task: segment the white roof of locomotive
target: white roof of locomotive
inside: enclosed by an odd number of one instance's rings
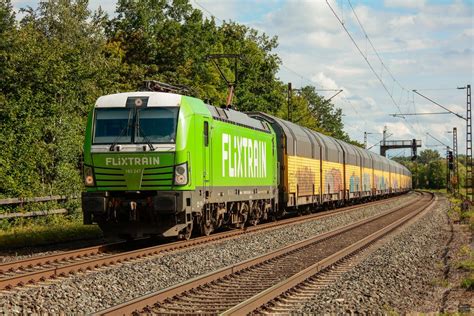
[[[124,93],[120,93],[107,95],[99,97],[96,102],[95,105],[96,108],[107,108],[126,107],[127,98],[132,97],[148,97],[147,107],[171,107],[175,106],[179,107],[181,102],[182,95],[170,93],[158,92],[128,92]]]

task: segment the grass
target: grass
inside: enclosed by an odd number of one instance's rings
[[[467,289],[469,291],[474,291],[474,274],[471,274],[470,276],[464,279],[463,280],[461,283],[461,287]]]
[[[458,269],[462,269],[466,271],[474,271],[474,260],[472,260],[472,256],[470,259],[464,260],[461,261],[457,263],[457,267]]]
[[[430,283],[434,286],[439,287],[448,288],[449,286],[449,282],[448,280],[436,278],[437,279],[432,279]]]
[[[441,189],[422,189],[430,192],[437,193],[445,194],[447,193],[447,189],[445,188]]]
[[[97,238],[102,236],[102,232],[97,226],[83,225],[81,216],[72,216],[55,215],[51,216],[45,216],[41,218],[18,222],[13,225],[4,225],[0,231],[0,249],[3,250],[27,247],[43,245],[82,239],[88,239]]]
[[[449,215],[453,215],[458,218],[461,223],[466,224],[468,225],[471,232],[473,232],[474,230],[474,206],[471,205],[468,209],[463,209],[462,207],[462,203],[463,203],[462,199],[453,197],[451,196],[449,200],[450,200],[451,208],[449,211]]]
[[[463,260],[461,260],[456,263],[457,268],[465,271],[467,276],[461,281],[461,287],[469,291],[474,291],[474,252],[470,245],[465,245],[460,248],[459,253],[460,256],[466,258]],[[472,205],[466,209],[463,209],[462,204],[463,201],[459,198],[450,197],[450,201],[451,207],[448,214],[453,218],[458,218],[460,223],[467,224],[471,233],[474,232],[474,210]]]

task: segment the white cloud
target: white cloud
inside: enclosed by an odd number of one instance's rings
[[[461,36],[472,37],[474,36],[474,28],[469,28],[464,30],[463,30],[461,34],[463,35]]]
[[[394,28],[407,27],[411,27],[415,25],[416,21],[416,16],[414,15],[410,15],[406,16],[399,16],[392,18],[389,22],[390,27]]]
[[[363,141],[363,130],[381,132],[385,123],[394,134],[393,139],[426,138],[426,131],[430,131],[434,136],[447,141],[445,131],[458,125],[459,137],[459,151],[464,152],[465,122],[452,115],[414,116],[405,120],[388,116],[398,110],[347,35],[324,0],[189,0],[194,7],[203,10],[199,4],[212,13],[203,12],[207,16],[212,15],[225,20],[237,20],[272,36],[277,34],[279,46],[275,51],[282,59],[285,66],[278,73],[282,81],[293,83],[294,87],[311,84],[329,89],[344,89],[343,93],[333,99],[333,103],[344,110],[343,119],[347,130],[352,138]],[[374,68],[375,72],[382,77],[403,112],[444,111],[416,95],[413,103],[413,94],[406,92],[412,89],[454,87],[474,82],[474,54],[473,43],[474,29],[473,25],[474,7],[467,1],[454,0],[449,3],[434,3],[422,0],[385,0],[382,7],[372,5],[370,1],[352,1],[356,13],[385,64],[406,90],[400,89],[382,67],[376,55],[361,30],[347,3],[341,8],[341,1],[331,0],[330,4],[342,19],[353,37]],[[465,90],[437,91],[426,90],[426,95],[464,116],[466,99]],[[91,0],[90,8],[94,9],[100,4],[108,11],[113,10],[116,1],[110,0],[105,1]],[[27,3],[36,8],[37,1],[13,0],[15,8]],[[321,92],[324,96],[329,97],[331,92]]]
[[[326,76],[323,72],[318,72],[314,77],[313,75],[312,80],[316,82],[325,89],[340,89],[340,88],[334,80]]]
[[[347,66],[336,64],[331,64],[333,65],[329,65],[325,66],[325,69],[332,74],[339,78],[344,77],[360,75],[367,75],[369,72],[365,66],[365,68],[361,67],[354,67],[349,65]]]
[[[425,6],[425,0],[384,0],[384,3],[386,7],[409,8],[421,8]]]

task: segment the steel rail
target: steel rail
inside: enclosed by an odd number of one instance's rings
[[[431,193],[432,196],[428,204],[424,205],[417,210],[408,214],[387,226],[345,248],[322,260],[308,267],[295,275],[252,297],[232,308],[222,313],[221,315],[244,315],[249,314],[278,297],[282,294],[295,287],[321,271],[352,255],[360,251],[404,224],[422,212],[431,208],[438,198]]]
[[[416,202],[407,203],[402,206],[396,207],[389,211],[374,216],[336,229],[292,244],[279,249],[273,252],[235,264],[201,276],[191,279],[168,288],[137,298],[116,306],[98,312],[94,315],[125,315],[134,313],[138,310],[142,310],[157,303],[165,301],[177,295],[203,286],[247,269],[255,267],[298,250],[313,244],[321,242],[372,222],[389,215],[395,213],[408,207],[412,207],[424,199],[423,195],[418,198]]]
[[[275,222],[265,223],[260,225],[247,227],[242,230],[233,230],[215,234],[209,236],[195,238],[187,241],[179,241],[157,246],[148,247],[140,249],[117,254],[111,254],[107,253],[112,248],[125,243],[117,243],[102,245],[56,254],[35,257],[8,263],[0,264],[0,272],[5,275],[7,272],[16,274],[5,277],[0,276],[0,290],[33,283],[61,276],[66,276],[73,273],[94,269],[101,267],[120,263],[126,261],[135,259],[202,245],[220,241],[239,237],[240,235],[275,229],[282,226],[300,223],[316,219],[320,219],[343,213],[352,212],[368,206],[375,206],[397,198],[397,196],[389,199],[345,207],[321,213],[312,214],[305,216],[286,219]],[[33,269],[36,271],[24,271],[29,269]],[[412,203],[409,201],[403,205]],[[16,273],[19,269],[21,273]]]
[[[31,258],[0,264],[0,273],[12,272],[12,271],[21,269],[32,268],[43,265],[47,265],[55,263],[59,263],[61,261],[71,260],[79,258],[84,257],[95,255],[105,251],[111,247],[118,246],[124,244],[124,242],[118,242],[114,243],[106,244],[84,248],[63,252],[55,254],[36,256]],[[0,284],[0,289],[2,288]]]

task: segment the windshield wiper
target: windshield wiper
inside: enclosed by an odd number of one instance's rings
[[[127,124],[121,131],[120,133],[114,140],[109,148],[109,151],[114,151],[115,147],[117,144],[119,140],[124,134],[128,129],[132,127],[130,121],[131,121],[129,116],[129,118]]]
[[[143,131],[139,123],[138,122],[138,127],[139,135],[141,135],[149,147],[151,151],[155,151],[155,149],[149,138]]]

